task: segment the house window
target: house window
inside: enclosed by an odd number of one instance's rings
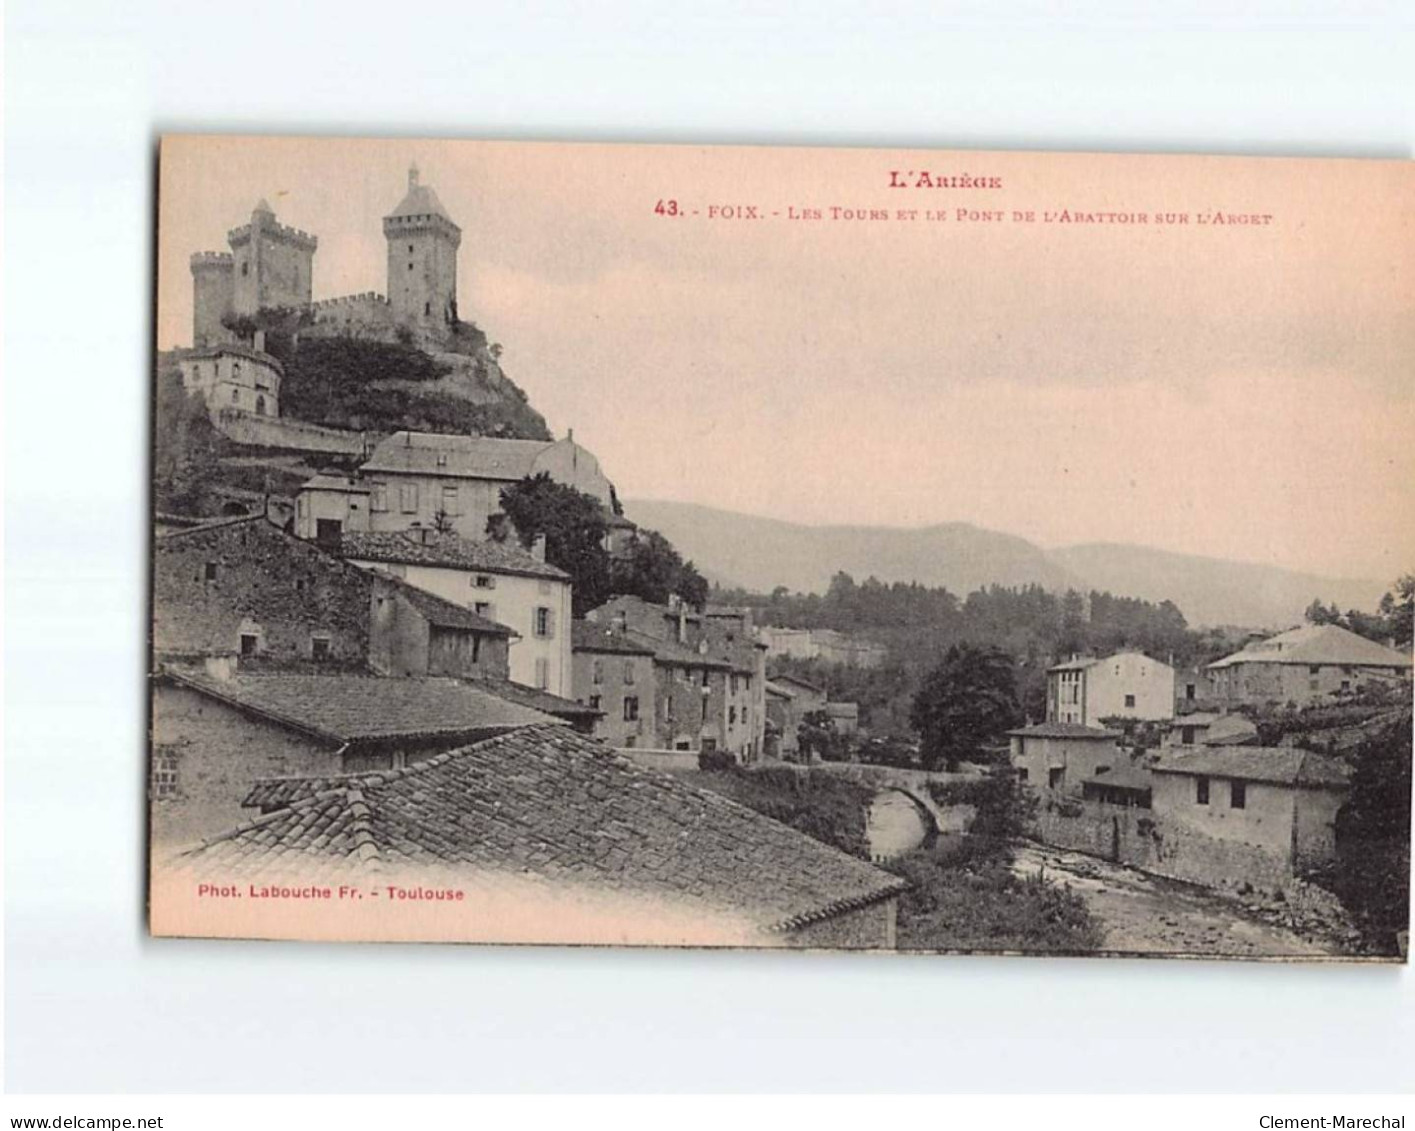
[[[458,501],[458,488],[454,485],[444,485],[442,489],[442,510],[449,516],[459,516]]]
[[[1210,782],[1208,777],[1200,776],[1195,779],[1196,789],[1196,804],[1207,806],[1210,800]]]
[[[1196,697],[1196,685],[1193,683],[1187,683],[1185,689],[1185,699],[1192,702]]]
[[[1065,777],[1065,769],[1061,767],[1048,769],[1048,786],[1052,789],[1059,789],[1064,785]]]
[[[231,399],[232,403],[238,403],[239,399],[239,389],[233,389],[231,393]]]
[[[475,664],[479,663],[482,639],[480,635],[474,633],[471,637],[471,662]]]
[[[704,689],[709,687],[710,672],[705,669],[702,673],[701,685]]]
[[[691,750],[691,742],[688,740],[679,740],[675,742],[674,749],[680,751],[686,751]]]
[[[735,706],[729,707],[729,726],[736,726],[737,716],[737,710]]]
[[[1136,705],[1136,697],[1132,694],[1127,694],[1125,697],[1125,708],[1134,708]]]
[[[1020,767],[1016,770],[1018,782],[1027,782],[1029,775],[1029,770],[1025,767]]]
[[[634,685],[635,681],[635,669],[633,660],[625,660],[623,670],[623,682],[627,685]]]
[[[403,513],[416,513],[418,509],[418,484],[403,484],[400,488],[400,505]]]
[[[1320,665],[1309,665],[1309,675],[1319,675],[1320,671]]]
[[[549,607],[540,606],[535,609],[534,630],[534,635],[539,638],[551,639],[554,634],[554,621],[553,612]]]
[[[266,403],[263,395],[259,395],[256,398],[255,407],[256,415],[266,415]]]
[[[181,747],[174,744],[155,745],[152,758],[149,796],[153,801],[178,797]]]
[[[632,749],[636,748],[637,742],[637,735],[628,735],[624,737],[624,748],[628,749]]]
[[[388,508],[387,488],[385,484],[371,484],[371,510],[375,512],[386,512]]]
[[[494,620],[493,607],[490,602],[479,601],[474,603],[474,611],[479,615]]]
[[[213,562],[206,562],[204,568],[204,577],[206,581],[215,581],[217,578],[217,563]]]
[[[1181,743],[1184,745],[1190,745],[1194,744],[1195,736],[1195,728],[1191,726],[1186,726],[1181,728]]]
[[[240,655],[244,657],[248,657],[256,655],[258,651],[259,641],[258,635],[251,633],[242,633],[240,636]]]
[[[602,698],[601,694],[591,695],[589,701],[589,706],[595,710],[601,710]]]
[[[600,658],[592,660],[592,683],[600,686],[603,682],[603,662]]]
[[[487,575],[481,574],[474,577],[474,586],[479,589],[491,589],[495,588],[495,581],[494,577]]]
[[[548,689],[549,683],[549,659],[542,657],[535,660],[535,686],[539,689],[544,690]]]
[[[637,696],[626,696],[623,701],[623,717],[624,721],[629,722],[637,721],[639,717],[639,700]]]
[[[311,638],[311,651],[312,659],[319,661],[327,660],[330,655],[330,639],[326,636],[316,636]]]
[[[717,739],[713,738],[703,738],[701,744],[701,749],[706,752],[716,751],[718,747]]]
[[[1234,809],[1246,809],[1246,782],[1233,779],[1230,783],[1230,807]]]

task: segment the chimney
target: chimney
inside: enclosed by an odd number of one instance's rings
[[[537,562],[544,562],[546,553],[546,538],[545,534],[541,533],[535,535],[530,548],[531,555]]]

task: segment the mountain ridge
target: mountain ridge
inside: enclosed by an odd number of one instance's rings
[[[944,522],[921,527],[896,527],[847,524],[815,526],[670,500],[625,499],[624,510],[633,521],[663,534],[717,584],[768,592],[780,584],[799,592],[823,592],[834,572],[843,571],[855,577],[943,586],[961,597],[980,587],[1038,584],[1048,589],[1099,590],[1153,601],[1172,600],[1194,626],[1229,624],[1268,628],[1296,624],[1314,597],[1347,608],[1373,609],[1387,586],[1371,580],[1331,578],[1281,567],[1194,555],[1127,543],[1093,542],[1046,549],[1024,538],[964,522]]]

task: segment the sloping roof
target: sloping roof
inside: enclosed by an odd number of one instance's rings
[[[825,705],[826,714],[831,717],[856,718],[859,712],[858,703],[849,701],[829,701]]]
[[[181,529],[172,530],[159,535],[164,541],[204,534],[217,530],[246,523],[262,522],[269,524],[265,515],[259,514],[197,520],[197,524]]]
[[[707,668],[717,670],[741,670],[737,664],[709,651],[701,652],[694,648],[671,639],[657,637],[632,628],[622,630],[624,636],[634,642],[653,649],[656,662],[687,667]]]
[[[783,674],[773,677],[773,681],[779,684],[789,684],[802,688],[820,695],[825,695],[825,690],[811,683],[804,679],[788,674]]]
[[[788,699],[794,699],[797,695],[789,689],[780,685],[774,681],[768,680],[765,685],[765,690],[768,695],[773,695]]]
[[[537,459],[555,442],[461,435],[399,431],[377,445],[360,470],[365,473],[396,473],[515,482],[533,474]]]
[[[547,723],[562,725],[544,713],[513,702],[471,682],[448,677],[398,678],[341,674],[239,673],[227,679],[218,679],[199,671],[165,668],[160,677],[273,722],[336,744],[397,739],[416,740],[482,736],[505,729]]]
[[[1296,786],[1341,787],[1349,782],[1350,770],[1345,763],[1326,755],[1293,747],[1266,747],[1237,746],[1213,749],[1205,748],[1163,755],[1151,766],[1152,772],[1233,778]]]
[[[1251,644],[1240,651],[1210,664],[1210,668],[1222,668],[1243,663],[1266,663],[1410,668],[1413,664],[1410,656],[1386,647],[1338,625],[1316,625],[1308,624]]]
[[[572,647],[576,651],[617,654],[653,656],[656,652],[652,645],[641,640],[634,639],[625,633],[605,624],[578,619],[572,622]]]
[[[1153,784],[1149,768],[1123,764],[1111,768],[1103,773],[1097,773],[1083,780],[1102,786],[1139,792],[1152,790]]]
[[[228,342],[176,351],[177,360],[201,360],[218,358],[222,356],[237,356],[272,368],[283,376],[284,372],[283,363],[275,356],[237,342]]]
[[[300,491],[325,491],[358,494],[370,494],[370,488],[366,485],[346,477],[323,474],[318,474],[302,484]]]
[[[1009,735],[1023,737],[1048,738],[1113,739],[1120,737],[1120,732],[1106,729],[1095,728],[1072,722],[1046,722],[1008,731]]]
[[[904,881],[710,791],[699,789],[671,775],[637,766],[611,749],[563,728],[527,727],[436,756],[405,769],[298,783],[264,783],[249,795],[252,803],[291,803],[193,849],[186,857],[202,867],[314,874],[334,868],[457,868],[487,874],[517,875],[668,900],[683,906],[745,919],[766,931],[787,930],[886,899],[907,887]]]
[[[588,705],[510,680],[486,676],[480,676],[475,679],[476,684],[483,686],[491,693],[510,702],[560,718],[592,719],[601,717],[605,712]]]
[[[1240,745],[1252,741],[1258,735],[1258,728],[1252,721],[1241,715],[1228,715],[1220,718],[1208,727],[1201,741],[1206,745]]]
[[[456,226],[435,192],[430,186],[419,183],[411,183],[405,195],[399,203],[387,216],[391,218],[432,215],[440,217]]]
[[[511,628],[413,585],[383,570],[370,567],[369,571],[397,590],[431,624],[442,627],[468,630],[485,634],[511,637],[520,635]]]
[[[501,573],[568,581],[569,575],[559,568],[537,559],[515,542],[472,541],[451,533],[441,533],[428,528],[414,531],[343,531],[341,538],[341,552],[345,558],[375,562],[423,565],[491,573]]]
[[[1188,727],[1208,727],[1223,716],[1214,712],[1195,712],[1187,715],[1177,716],[1170,722],[1171,728]]]
[[[1100,662],[1097,657],[1079,657],[1053,665],[1046,670],[1050,671],[1084,670]]]

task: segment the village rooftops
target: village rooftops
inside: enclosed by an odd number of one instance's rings
[[[508,700],[476,682],[447,677],[393,678],[343,674],[237,673],[223,679],[198,671],[166,666],[156,676],[243,712],[337,746],[402,741],[442,740],[464,736],[469,741],[509,729],[539,724],[563,725],[545,713]]]
[[[450,869],[644,898],[699,915],[728,917],[766,933],[786,932],[894,897],[908,886],[904,881],[734,802],[663,772],[639,767],[611,749],[562,727],[527,727],[432,757],[407,768],[340,777],[262,782],[251,791],[246,804],[273,810],[185,854],[188,863],[200,869],[309,877],[353,870],[378,872]]]
[[[572,622],[572,646],[574,651],[613,654],[654,656],[655,647],[645,639],[633,639],[625,632],[601,623],[578,619]]]
[[[468,540],[453,533],[442,533],[427,527],[412,530],[372,532],[344,531],[341,538],[341,554],[348,559],[383,563],[419,565],[476,572],[499,573],[568,581],[570,576],[566,572],[535,557],[512,539],[505,542]]]
[[[1121,737],[1121,733],[1117,731],[1092,727],[1072,722],[1045,722],[1007,731],[1008,735],[1026,738],[1039,738],[1111,740]]]
[[[1322,665],[1411,669],[1412,661],[1410,656],[1386,647],[1340,626],[1329,625],[1305,625],[1250,644],[1240,651],[1210,664],[1209,669],[1219,669],[1242,663],[1264,663]]]
[[[1240,746],[1217,749],[1200,749],[1163,755],[1150,766],[1153,773],[1178,774],[1247,780],[1310,788],[1344,788],[1349,782],[1351,771],[1344,762],[1330,756],[1294,747],[1262,747]]]

